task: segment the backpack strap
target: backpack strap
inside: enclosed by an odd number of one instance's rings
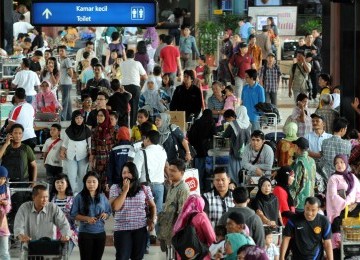
[[[255,165],[259,159],[260,157],[260,155],[264,147],[265,143],[264,143],[259,151],[259,152],[256,157],[254,161],[253,160],[252,165]]]
[[[145,149],[142,150],[144,157],[144,162],[146,177],[146,181],[149,185],[151,182],[149,176],[148,165],[147,161],[147,157]]]

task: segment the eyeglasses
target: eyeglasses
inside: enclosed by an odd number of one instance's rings
[[[105,100],[107,99],[97,98],[97,100],[102,101],[100,100]]]

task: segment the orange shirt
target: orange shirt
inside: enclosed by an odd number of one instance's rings
[[[248,48],[248,54],[252,56],[257,70],[259,70],[261,67],[261,62],[263,58],[262,57],[262,52],[261,48],[257,45],[256,44],[254,45],[249,45]]]

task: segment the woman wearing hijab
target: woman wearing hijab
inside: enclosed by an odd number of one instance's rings
[[[72,113],[72,117],[70,126],[66,129],[63,137],[63,141],[62,146],[60,152],[60,157],[62,160],[66,160],[67,174],[72,188],[75,195],[83,189],[83,178],[86,174],[89,162],[89,158],[91,141],[91,132],[89,128],[85,125],[83,115],[80,110],[77,110]]]
[[[239,172],[241,168],[241,159],[245,146],[251,141],[250,134],[250,123],[245,106],[241,106],[237,108],[237,115],[235,111],[230,109],[225,111],[223,115],[225,121],[229,123],[229,125],[226,129],[222,136],[222,137],[226,138],[230,138],[229,164],[228,171],[232,180],[239,186]],[[239,119],[237,116],[238,113]]]
[[[237,254],[239,249],[243,246],[249,245],[253,245],[255,244],[253,240],[250,237],[246,236],[242,233],[228,233],[225,237],[225,251],[226,255],[224,259],[227,260],[237,260]]]
[[[201,117],[194,122],[188,133],[188,139],[191,145],[195,148],[196,152],[196,157],[194,158],[195,166],[198,170],[199,174],[199,182],[201,191],[204,191],[205,187],[205,174],[206,176],[205,167],[205,163],[208,152],[212,145],[213,136],[216,134],[216,129],[214,121],[212,118],[212,111],[209,109],[205,109],[203,112]]]
[[[144,41],[150,43],[152,48],[155,49],[158,47],[159,43],[159,38],[155,27],[147,27],[147,28],[143,36]]]
[[[139,103],[138,102],[139,109],[146,109],[149,113],[152,120],[160,113],[164,112],[169,109],[168,108],[168,104],[170,103],[170,98],[166,93],[166,92],[160,89],[157,85],[155,78],[151,75],[147,80],[144,85],[145,90],[144,91],[140,96]]]
[[[360,210],[360,186],[359,181],[354,174],[352,174],[349,170],[348,158],[347,155],[337,155],[334,159],[334,164],[336,171],[331,176],[328,181],[327,187],[326,200],[326,207],[327,217],[332,225],[333,239],[333,248],[339,248],[340,241],[340,226],[345,215],[344,210],[348,204],[348,216],[353,217],[358,217]]]
[[[188,142],[185,138],[183,133],[178,126],[174,124],[170,124],[170,115],[166,113],[161,113],[156,116],[155,124],[160,134],[160,142],[159,144],[163,146],[167,154],[168,161],[171,161],[177,158],[178,156],[177,148],[185,150],[185,156],[184,160],[188,161],[192,160],[191,155],[189,148]]]
[[[105,173],[108,165],[109,159],[109,155],[113,146],[116,142],[116,135],[114,126],[111,125],[109,113],[106,109],[99,109],[97,113],[97,121],[98,125],[92,129],[91,138],[91,150],[90,163],[94,171],[96,171],[100,176],[102,188],[105,188],[105,180],[106,182]]]
[[[298,139],[297,135],[298,127],[297,123],[291,122],[284,126],[284,128],[285,138],[278,141],[277,145],[276,154],[277,162],[279,167],[292,165],[293,161],[293,157],[297,149],[297,145],[291,142],[298,140],[296,139]]]
[[[238,253],[238,258],[236,259],[243,260],[269,260],[269,258],[266,253],[266,251],[262,248],[258,246],[254,245],[246,245],[239,248]]]
[[[51,91],[52,89],[52,85],[49,80],[45,80],[41,83],[40,87],[41,91],[36,95],[35,99],[35,103],[33,103],[34,109],[35,107],[36,112],[50,112],[55,113],[57,109],[61,109],[61,105],[58,101],[55,94]]]
[[[277,197],[271,192],[272,188],[270,179],[266,177],[261,177],[258,182],[258,191],[255,198],[252,203],[252,207],[255,211],[262,221],[264,225],[269,225],[267,226],[275,227],[280,224],[283,226],[281,215],[279,208],[279,203]]]
[[[293,183],[294,179],[294,171],[288,166],[282,166],[277,172],[275,176],[276,185],[273,190],[273,194],[277,197],[279,204],[279,208],[282,218],[284,225],[286,225],[289,217],[291,217],[295,212],[294,201],[291,195],[289,190],[289,186]]]
[[[216,238],[215,233],[213,229],[210,221],[207,215],[203,210],[204,210],[205,203],[202,197],[196,194],[192,194],[194,195],[190,195],[184,204],[181,212],[178,217],[173,229],[173,233],[175,234],[186,226],[189,222],[195,229],[196,234],[199,240],[203,243],[209,247],[213,243],[215,242]],[[209,254],[201,259],[211,259]]]

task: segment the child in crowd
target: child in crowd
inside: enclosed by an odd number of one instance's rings
[[[142,136],[140,131],[139,128],[143,123],[148,121],[149,119],[149,114],[147,110],[143,109],[139,109],[137,115],[137,121],[138,125],[134,125],[131,130],[131,140],[132,142],[136,142],[142,140]],[[157,130],[156,126],[153,123],[152,126],[152,130]]]
[[[225,96],[225,101],[223,110],[225,111],[229,109],[235,111],[235,107],[237,102],[237,99],[234,94],[234,90],[232,86],[231,85],[227,85],[223,91],[223,92]],[[224,120],[223,115],[219,115],[219,117],[217,125],[221,125],[223,120]]]
[[[340,112],[340,86],[335,86],[332,91],[332,100],[333,98],[332,108],[337,111]]]
[[[157,65],[155,67],[154,65],[153,71],[153,75],[155,79],[156,82],[156,86],[159,87],[162,85],[162,79],[161,75],[162,69],[161,71],[161,66]]]
[[[122,76],[121,70],[120,68],[120,64],[122,60],[119,56],[118,54],[118,50],[117,49],[113,49],[115,50],[112,50],[110,55],[112,60],[113,60],[113,63],[108,65],[106,68],[107,75],[109,80],[112,81],[110,80],[116,79],[121,80]]]
[[[119,129],[119,125],[117,124],[118,122],[118,115],[116,111],[112,111],[109,113],[110,123],[113,128],[114,126],[114,130],[116,133]]]
[[[165,73],[162,77],[162,80],[160,85],[158,86],[162,86],[160,88],[160,90],[162,90],[170,97],[170,101],[172,98],[175,90],[174,81],[170,78],[170,74],[169,73]]]
[[[224,246],[225,242],[225,238],[227,231],[226,232],[226,227],[223,225],[217,225],[214,230],[216,235],[216,242],[211,245],[209,249],[211,255],[211,259],[224,259],[224,258],[226,255],[224,250],[225,250]],[[221,253],[222,257],[220,258],[216,258],[216,254],[218,253]]]
[[[7,179],[8,175],[8,172],[6,168],[2,166],[0,166],[0,211],[1,215],[0,234],[0,259],[5,260],[10,260],[9,247],[9,240],[10,232],[8,226],[7,216],[6,215],[10,212],[11,206],[10,195],[10,191],[6,184]]]
[[[265,227],[265,245],[266,255],[268,256],[269,260],[279,260],[279,249],[273,242],[273,236],[272,229],[268,227]]]
[[[207,93],[209,89],[209,85],[211,73],[211,71],[209,67],[206,63],[206,59],[205,55],[200,55],[198,59],[198,66],[196,66],[195,70],[197,77],[200,81],[201,87],[200,86],[202,93],[204,102],[206,102],[207,98]],[[205,104],[204,104],[205,106],[207,105]]]
[[[46,171],[47,180],[49,184],[53,183],[54,178],[62,173],[63,168],[62,161],[60,158],[60,150],[62,145],[62,141],[60,137],[61,128],[61,124],[53,124],[50,129],[50,135],[51,137],[47,139],[43,147],[43,151],[44,163]]]
[[[51,202],[55,203],[63,212],[67,219],[69,223],[70,227],[72,231],[72,234],[70,238],[68,249],[68,255],[70,256],[74,247],[78,245],[77,227],[74,220],[70,218],[70,212],[73,202],[73,194],[67,175],[61,174],[55,177],[53,182],[51,191],[50,195],[51,197]],[[57,231],[57,239],[60,239],[61,233],[59,229]]]
[[[319,211],[318,213],[322,215],[326,215],[326,198],[325,194],[321,193],[319,193],[314,196],[319,199],[320,203]]]

